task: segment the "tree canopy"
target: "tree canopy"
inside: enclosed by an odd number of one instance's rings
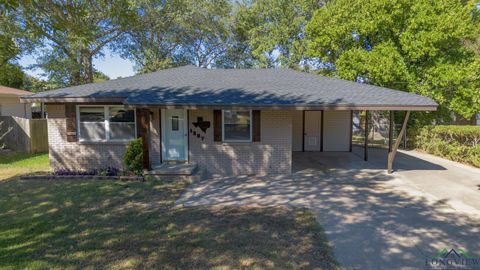
[[[74,85],[93,82],[95,71],[93,65],[93,58],[102,55],[104,47],[110,45],[121,36],[131,15],[131,9],[128,1],[119,0],[115,1],[73,1],[27,0],[21,2],[17,10],[19,15],[21,25],[27,29],[31,37],[30,42],[34,45],[37,58],[37,67],[41,68],[50,79],[61,85]]]
[[[432,116],[439,121],[448,121],[452,112],[468,119],[480,111],[480,30],[478,1],[468,0],[290,0],[163,0],[74,1],[32,0],[19,1],[11,0],[0,4],[0,41],[3,45],[0,49],[0,83],[42,89],[88,83],[108,78],[95,69],[92,61],[104,55],[106,49],[134,62],[138,73],[150,72],[174,66],[189,64],[211,68],[233,68],[286,67],[415,93],[431,97],[440,104],[440,111]],[[35,67],[40,68],[48,78],[47,82],[27,78],[17,61],[21,55],[34,55],[36,59]]]
[[[452,111],[466,118],[480,111],[478,74],[480,61],[474,50],[464,44],[475,42],[478,32],[478,9],[473,1],[450,0],[446,1],[414,0],[338,0],[329,2],[324,8],[317,10],[307,27],[309,46],[308,55],[317,59],[321,67],[320,72],[338,77],[407,91],[431,97],[441,105],[441,111],[448,117],[448,112]]]
[[[305,33],[304,34],[305,27],[315,11],[323,6],[324,1],[314,0],[259,0],[255,1],[237,4],[236,20],[237,28],[241,29],[246,43],[251,49],[251,53],[257,64],[262,67],[271,67],[280,66],[294,68],[299,68],[300,64],[306,65],[306,49],[304,41]]]
[[[218,62],[227,52],[232,43],[231,39],[232,35],[231,26],[231,3],[226,0],[178,0],[164,1],[147,0],[137,2],[135,8],[135,17],[130,23],[125,39],[119,40],[117,48],[125,58],[129,58],[135,62],[139,72],[149,72],[173,66],[185,64],[191,64],[203,67],[216,67]]]

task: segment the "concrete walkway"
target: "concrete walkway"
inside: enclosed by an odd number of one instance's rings
[[[480,219],[478,219],[480,194],[480,170],[415,152],[398,154],[397,173],[390,175],[385,173],[386,155],[384,150],[376,149],[370,151],[370,161],[366,163],[356,153],[294,153],[294,174],[263,177],[237,177],[206,180],[193,184],[177,203],[187,206],[192,205],[237,205],[307,207],[315,213],[318,221],[323,227],[332,246],[336,257],[345,269],[424,269],[429,267],[424,260],[430,259],[442,249],[464,249],[471,255],[480,259]]]

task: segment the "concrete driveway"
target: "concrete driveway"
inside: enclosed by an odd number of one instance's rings
[[[196,205],[237,205],[307,207],[315,213],[318,222],[322,225],[333,248],[336,257],[345,269],[425,269],[436,265],[427,264],[439,251],[445,249],[466,250],[472,258],[480,259],[480,171],[460,164],[415,152],[399,153],[396,165],[398,171],[391,175],[385,174],[386,152],[380,149],[371,149],[369,162],[364,162],[358,153],[294,153],[294,174],[288,175],[257,177],[235,177],[203,180],[192,185],[176,204],[185,206]],[[478,265],[467,269],[480,269]]]

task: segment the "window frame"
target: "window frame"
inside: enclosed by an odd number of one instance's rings
[[[228,109],[226,110],[222,110],[222,142],[230,143],[228,142],[237,143],[251,143],[253,140],[253,132],[252,125],[253,127],[252,118],[252,110],[248,110]],[[225,140],[225,111],[248,111],[249,113],[249,139],[247,140]]]
[[[133,139],[110,139],[110,119],[109,121],[110,114],[110,107],[119,107],[126,108],[122,105],[97,105],[76,105],[76,111],[77,137],[79,142],[128,142],[138,137],[137,132],[137,125],[136,108],[133,108],[134,114],[134,130],[135,134]],[[103,107],[104,115],[105,138],[102,140],[89,140],[81,138],[80,119],[80,109],[85,107]],[[131,123],[130,121],[125,123]]]

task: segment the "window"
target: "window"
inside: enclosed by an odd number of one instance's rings
[[[105,118],[104,111],[104,107],[79,107],[79,137],[80,139],[89,141],[104,140],[106,139]]]
[[[78,132],[78,136],[81,141],[104,141],[108,140],[113,141],[121,141],[134,139],[136,137],[135,110],[127,109],[121,106],[77,106]]]
[[[223,110],[223,141],[240,142],[251,142],[251,111],[247,110]]]
[[[178,131],[179,129],[179,117],[177,116],[172,116],[171,121],[172,119],[171,127],[172,125],[172,131]]]
[[[135,138],[135,115],[134,110],[128,110],[121,107],[109,107],[109,122],[107,123],[110,127],[109,138],[111,140],[130,140]]]

